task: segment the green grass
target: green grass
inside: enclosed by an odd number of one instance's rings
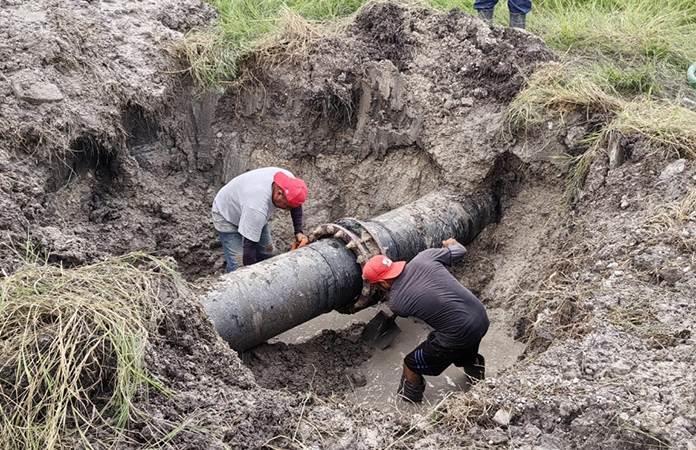
[[[73,269],[29,262],[16,272],[0,281],[0,440],[4,449],[51,449],[64,447],[68,441],[81,441],[88,448],[92,448],[85,435],[91,430],[101,429],[104,435],[116,438],[137,412],[133,404],[134,396],[147,387],[165,390],[146,370],[144,359],[148,339],[163,314],[158,297],[164,282],[177,283],[176,273],[163,262],[143,254],[133,254]]]
[[[573,60],[582,59],[586,64],[585,70],[606,78],[621,95],[668,93],[685,87],[684,77],[689,64],[696,60],[696,1],[685,0],[537,0],[528,19],[528,28],[542,37],[549,46]],[[239,74],[239,62],[267,44],[269,37],[280,34],[290,18],[296,29],[299,22],[304,21],[308,24],[327,24],[352,14],[365,4],[367,0],[209,0],[219,14],[219,20],[214,28],[191,33],[181,49],[191,65],[191,72],[199,84],[210,87],[234,80]],[[409,2],[444,10],[457,8],[474,14],[473,0],[415,0]],[[508,11],[505,2],[501,0],[496,10],[496,23],[506,24]],[[572,64],[573,70],[580,65]]]
[[[181,50],[190,63],[192,76],[202,86],[211,87],[233,81],[240,73],[240,62],[250,55],[287,38],[288,33],[294,39],[301,38],[314,24],[332,21],[352,14],[364,4],[367,0],[211,0],[210,2],[218,12],[219,20],[213,29],[198,31],[190,34],[184,43]],[[277,37],[275,42],[269,44],[269,38]]]

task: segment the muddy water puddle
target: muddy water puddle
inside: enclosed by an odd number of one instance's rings
[[[346,397],[358,404],[385,409],[406,409],[410,407],[395,395],[401,374],[403,358],[425,339],[431,330],[426,324],[411,318],[397,318],[397,324],[401,330],[389,347],[383,350],[376,349],[371,357],[357,368],[365,378],[365,383],[354,383],[350,376],[346,373],[346,384],[352,387]],[[524,350],[524,344],[514,340],[506,326],[505,311],[499,310],[488,310],[491,324],[487,334],[482,341],[480,351],[486,359],[486,377],[494,376],[500,371],[513,365]],[[367,322],[377,314],[379,308],[370,308],[353,315],[344,315],[334,312],[323,315],[278,336],[273,340],[291,344],[304,343],[325,329],[340,330],[346,328],[355,323]],[[469,389],[462,369],[451,366],[438,377],[426,377],[427,385],[424,404],[433,405],[450,393]]]

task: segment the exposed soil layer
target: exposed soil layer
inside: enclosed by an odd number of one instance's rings
[[[249,168],[269,164],[285,166],[307,180],[311,190],[306,215],[309,227],[344,216],[372,217],[444,186],[468,194],[488,183],[498,161],[518,163],[516,197],[505,191],[501,222],[486,229],[469,248],[469,256],[454,273],[488,305],[511,310],[518,337],[528,342],[523,362],[465,393],[451,396],[434,415],[426,409],[403,416],[367,410],[327,398],[344,380],[343,366],[363,360],[370,354],[348,334],[328,332],[304,346],[273,344],[249,354],[251,370],[218,338],[193,297],[162,294],[169,314],[148,351],[148,367],[173,391],[169,397],[154,393],[137,400],[154,418],[133,425],[126,448],[140,448],[187,424],[166,441],[175,448],[276,447],[361,448],[452,448],[497,445],[518,448],[643,448],[647,446],[689,448],[696,446],[696,417],[693,373],[696,276],[696,166],[629,136],[618,139],[623,165],[598,151],[578,202],[570,209],[563,202],[565,167],[557,165],[557,157],[584,151],[582,139],[596,124],[583,115],[568,114],[563,122],[551,121],[539,129],[516,133],[504,121],[506,107],[537,64],[553,58],[538,38],[521,31],[489,26],[459,11],[446,14],[382,3],[368,5],[342,32],[310,40],[304,53],[282,46],[246,63],[244,79],[221,95],[196,95],[169,49],[193,26],[209,23],[214,14],[199,1],[119,1],[36,0],[7,2],[0,11],[0,208],[0,233],[5,241],[51,255],[49,261],[71,266],[140,248],[175,257],[187,277],[221,272],[222,256],[208,217],[212,197],[225,181]],[[272,223],[279,250],[285,247],[291,221],[281,212]],[[0,269],[8,272],[22,262],[12,249],[0,247]],[[305,377],[316,360],[318,384]]]
[[[696,311],[692,300],[696,281],[694,270],[696,172],[692,162],[672,160],[644,143],[637,144],[625,164],[610,169],[608,157],[602,153],[595,160],[580,200],[573,211],[524,211],[548,203],[534,187],[522,192],[497,228],[488,229],[490,241],[500,244],[495,253],[482,236],[471,249],[472,265],[495,267],[495,274],[482,278],[482,271],[461,270],[462,281],[482,284],[482,298],[511,308],[518,318],[518,335],[528,337],[527,358],[514,369],[481,387],[475,399],[478,406],[489,409],[467,426],[469,438],[495,440],[519,449],[532,444],[555,448],[632,448],[663,447],[686,448],[694,443],[694,421],[693,372],[684,369],[693,359],[694,342],[692,335]],[[452,398],[452,408],[466,400],[459,396]],[[511,420],[492,421],[496,413]]]
[[[28,240],[37,252],[50,254],[50,261],[74,266],[105,256],[142,248],[178,258],[184,268],[196,272],[195,266],[208,258],[213,234],[200,222],[209,204],[212,163],[206,156],[206,120],[205,99],[193,99],[189,82],[174,74],[179,67],[168,53],[188,29],[209,22],[215,14],[200,1],[148,1],[86,2],[67,0],[45,0],[26,2],[5,2],[0,12],[0,71],[0,98],[3,106],[0,121],[0,199],[3,211],[0,222],[3,240],[21,249]],[[8,246],[0,250],[0,269],[11,270],[20,260]]]

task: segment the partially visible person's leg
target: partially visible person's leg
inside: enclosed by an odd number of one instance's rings
[[[218,232],[219,236],[221,242],[226,263],[226,272],[232,272],[242,265],[242,256],[243,252],[242,243],[242,236],[237,232]]]
[[[478,353],[478,344],[470,348],[457,350],[455,352],[456,355],[453,360],[454,365],[463,369],[465,373],[469,378],[470,383],[473,384],[485,378],[485,359],[482,355]]]
[[[498,1],[499,0],[475,0],[474,4],[474,8],[477,10],[486,9],[494,9]]]
[[[418,403],[422,401],[425,388],[425,384],[423,376],[414,372],[404,364],[402,374],[397,391],[397,395],[406,400],[416,403]]]
[[[261,234],[258,244],[257,253],[259,262],[272,257],[274,252],[274,248],[271,234],[269,225],[267,223],[263,228]]]
[[[451,360],[447,357],[439,352],[437,348],[431,343],[430,338],[422,343],[404,358],[404,366],[401,380],[397,394],[413,402],[421,402],[425,388],[424,375],[433,376],[439,375],[451,364]]]
[[[491,23],[493,18],[494,9],[498,0],[475,0],[474,7],[478,13],[478,16],[489,23]]]
[[[521,14],[527,15],[531,11],[532,7],[532,0],[508,0],[508,6],[510,13]]]
[[[477,336],[472,338],[470,341],[461,343],[461,347],[452,351],[455,355],[452,359],[455,366],[463,368],[472,385],[485,378],[485,358],[479,353],[479,349],[481,341],[486,334],[490,325],[488,318],[480,322],[476,330],[471,330],[470,335]]]
[[[531,0],[508,0],[508,5],[510,16],[510,27],[525,29],[526,25],[526,15],[531,11],[532,5]]]

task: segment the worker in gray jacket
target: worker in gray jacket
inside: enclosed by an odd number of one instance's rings
[[[303,231],[303,214],[302,205],[306,199],[308,190],[303,180],[295,177],[290,171],[275,167],[267,167],[249,171],[234,178],[217,193],[214,200],[211,213],[214,226],[218,232],[225,258],[227,272],[233,271],[242,265],[247,266],[271,257],[273,253],[273,243],[268,223],[276,208],[290,210],[295,236],[292,248],[297,248],[307,244],[308,240]]]
[[[363,278],[370,283],[378,286],[388,293],[387,305],[396,315],[404,317],[410,316],[418,318],[433,328],[428,338],[404,358],[403,372],[398,392],[402,397],[413,402],[422,402],[425,385],[423,376],[438,376],[451,364],[460,367],[475,381],[484,377],[484,358],[478,353],[479,345],[489,326],[489,320],[484,306],[476,296],[458,282],[447,268],[463,258],[467,249],[454,239],[443,241],[443,248],[422,251],[408,263],[401,261],[393,261],[382,255],[372,257],[363,267]]]

